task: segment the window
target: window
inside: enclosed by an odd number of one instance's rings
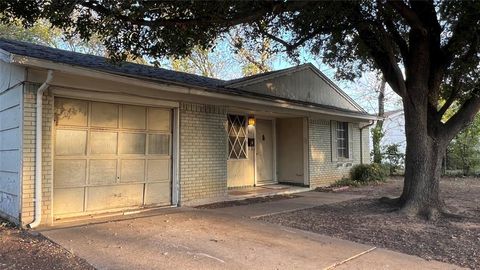
[[[338,158],[349,158],[348,139],[348,123],[346,122],[337,122],[337,130],[336,128],[337,134],[337,152]]]
[[[246,121],[246,117],[239,115],[228,115],[228,127],[229,159],[247,159],[247,144]]]

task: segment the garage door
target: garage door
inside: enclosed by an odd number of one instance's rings
[[[148,205],[171,205],[171,185],[172,113],[171,109],[127,105],[61,98],[55,98],[55,121],[53,213],[55,217],[66,215],[72,215],[121,208]]]

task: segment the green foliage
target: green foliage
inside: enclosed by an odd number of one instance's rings
[[[0,23],[0,38],[10,39],[28,42],[77,52],[96,55],[105,56],[106,52],[102,43],[98,36],[93,36],[87,41],[80,39],[78,35],[70,36],[65,35],[62,30],[51,25],[51,23],[44,19],[40,19],[27,29],[16,20],[9,23]]]
[[[338,180],[332,185],[330,186],[335,187],[350,186],[353,187],[359,187],[365,184],[358,181],[352,180],[348,178],[343,178]]]
[[[397,144],[391,144],[383,147],[382,155],[384,160],[383,164],[389,168],[390,175],[393,175],[398,174],[402,171],[404,167],[403,167],[405,160],[405,156],[399,149],[399,145]]]
[[[54,47],[56,47],[58,39],[61,35],[61,31],[57,29],[52,29],[50,23],[44,20],[40,20],[31,27],[30,28],[26,28],[17,21],[15,21],[9,24],[0,24],[0,37],[3,38],[24,41]]]
[[[208,77],[217,78],[221,70],[225,68],[225,63],[220,54],[199,47],[195,47],[188,56],[184,57],[171,57],[169,60],[171,66],[173,70],[196,74]]]
[[[232,47],[235,54],[235,58],[242,64],[242,72],[243,76],[249,76],[270,71],[273,59],[275,58],[275,53],[272,49],[271,42],[268,38],[262,37],[254,39],[249,38],[246,33],[239,28],[237,28],[229,34],[228,40]]]
[[[370,164],[361,164],[353,166],[350,171],[350,179],[358,182],[362,184],[367,184],[373,182],[384,182],[389,174],[388,168],[382,165],[375,163]]]
[[[461,170],[464,175],[471,175],[477,173],[480,169],[480,116],[477,115],[472,124],[467,128],[459,133],[450,143],[447,150],[447,170]]]
[[[233,32],[226,40],[219,40],[216,47],[211,49],[204,49],[197,46],[193,48],[189,55],[182,57],[177,57],[173,56],[168,58],[168,66],[174,70],[215,78],[227,79],[228,78],[236,78],[231,71],[233,66],[240,66],[243,76],[248,76],[260,73],[271,71],[271,65],[274,55],[270,53],[270,45],[269,40],[263,40],[254,45],[246,43],[240,31]]]
[[[373,162],[378,164],[382,163],[382,159],[381,146],[380,144],[382,139],[384,136],[384,132],[382,126],[382,124],[378,124],[373,128],[371,129],[372,139],[373,148],[372,151],[373,158]]]

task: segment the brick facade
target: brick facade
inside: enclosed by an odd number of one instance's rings
[[[23,162],[22,185],[22,195],[21,222],[23,226],[32,222],[34,218],[34,214],[35,204],[34,200],[35,186],[34,182],[35,174],[35,129],[36,107],[36,91],[40,85],[36,84],[26,83],[24,88],[23,103]],[[54,108],[53,97],[48,90],[43,95],[43,131],[42,135],[43,145],[43,166],[42,170],[43,174],[42,185],[42,223],[47,224],[51,223],[52,217],[52,203],[51,205],[53,175],[52,170],[52,126],[54,114]]]
[[[180,124],[180,169],[179,173],[180,183],[180,205],[192,205],[223,200],[227,195],[227,135],[226,131],[227,117],[227,111],[225,106],[186,103],[182,103],[179,110]],[[332,183],[348,173],[352,165],[361,163],[360,148],[360,130],[357,123],[353,123],[353,160],[345,162],[332,161],[331,150],[331,129],[329,120],[318,120],[310,119],[308,123],[309,151],[309,178],[311,187],[324,186]],[[33,221],[34,215],[35,132],[35,109],[37,84],[26,84],[24,89],[23,106],[23,160],[21,223],[25,225]],[[54,113],[53,96],[47,91],[43,98],[43,191],[42,224],[50,224],[52,220],[52,205],[51,201],[53,180],[52,158],[52,129]],[[363,163],[369,163],[369,132],[367,128],[362,131],[363,151]]]
[[[310,187],[314,188],[316,187],[329,185],[341,178],[348,175],[349,171],[353,165],[361,163],[360,138],[360,131],[358,123],[352,123],[353,131],[353,150],[352,148],[353,159],[345,161],[336,161],[332,160],[332,146],[331,121],[318,119],[309,119],[309,171]],[[369,132],[368,127],[362,130],[363,156],[363,163],[369,163],[369,143],[368,136]]]
[[[180,109],[180,204],[184,205],[188,205],[221,200],[225,198],[227,194],[227,142],[226,125],[227,121],[226,110],[225,106],[204,105],[198,104],[182,103]]]

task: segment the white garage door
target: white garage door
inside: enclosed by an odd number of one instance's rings
[[[62,98],[55,98],[55,121],[53,213],[55,217],[143,205],[171,205],[171,185],[172,113],[171,109],[126,105]]]

